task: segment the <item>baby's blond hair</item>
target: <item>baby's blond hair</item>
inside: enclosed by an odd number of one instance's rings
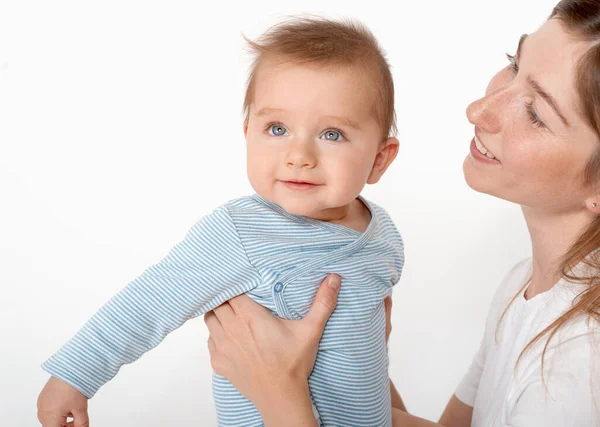
[[[366,71],[373,80],[374,99],[373,104],[373,114],[380,126],[384,140],[396,134],[396,118],[394,108],[394,87],[390,67],[374,35],[361,23],[354,21],[337,21],[325,18],[305,17],[296,17],[284,21],[270,28],[255,41],[246,38],[253,58],[247,85],[243,108],[246,123],[248,119],[250,107],[253,101],[255,80],[258,71],[266,59],[276,59],[284,62],[345,67],[353,67]]]

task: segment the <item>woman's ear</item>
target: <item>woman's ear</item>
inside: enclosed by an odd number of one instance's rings
[[[399,150],[399,142],[397,138],[391,137],[386,140],[381,146],[377,154],[371,171],[367,180],[367,184],[374,184],[378,182],[392,162],[393,162],[397,155]]]
[[[592,214],[596,215],[600,215],[600,195],[596,195],[589,197],[585,202],[585,204],[587,208]]]

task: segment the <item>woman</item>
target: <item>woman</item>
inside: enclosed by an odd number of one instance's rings
[[[492,303],[482,344],[468,372],[450,400],[438,424],[409,415],[392,384],[394,426],[535,426],[554,427],[600,425],[600,255],[600,118],[600,0],[563,0],[557,5],[548,21],[535,33],[522,37],[515,56],[509,56],[509,65],[491,79],[485,97],[469,105],[466,115],[475,128],[475,136],[463,166],[465,178],[472,189],[520,204],[531,236],[532,258],[519,263],[507,274]],[[311,312],[302,322],[278,320],[243,295],[209,313],[205,319],[212,335],[208,342],[214,370],[227,378],[259,408],[268,427],[315,426],[307,380],[314,362],[319,338],[334,306],[340,278],[331,275],[320,289]]]

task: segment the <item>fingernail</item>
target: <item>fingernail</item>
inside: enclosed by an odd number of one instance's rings
[[[339,290],[340,286],[340,280],[339,276],[335,275],[333,275],[329,277],[328,282],[328,286],[332,289],[336,291]]]

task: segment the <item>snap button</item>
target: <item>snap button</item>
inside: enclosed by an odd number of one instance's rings
[[[283,289],[283,284],[281,282],[277,282],[274,287],[274,291],[278,293],[282,291]]]

